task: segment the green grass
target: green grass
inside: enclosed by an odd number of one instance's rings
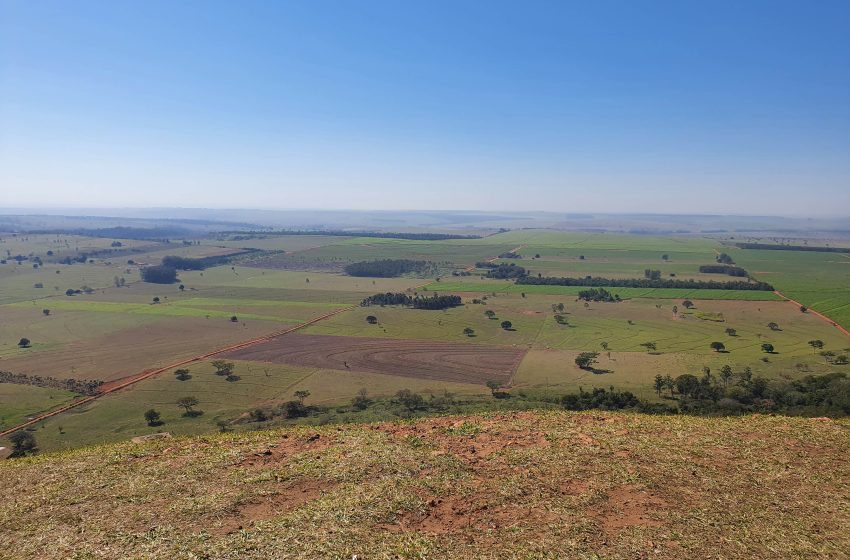
[[[0,383],[0,426],[0,430],[19,424],[27,420],[32,415],[60,407],[71,402],[78,395],[64,390],[6,383]]]

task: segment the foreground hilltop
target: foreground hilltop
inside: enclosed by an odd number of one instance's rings
[[[850,425],[842,421],[762,416],[731,418],[664,417],[607,413],[544,412],[434,418],[411,423],[293,429],[117,444],[0,463],[2,558],[353,558],[512,558],[516,557],[587,558],[844,558],[850,548]]]

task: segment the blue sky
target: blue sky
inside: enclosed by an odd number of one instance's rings
[[[493,2],[210,2],[53,2],[0,0],[0,206],[149,206],[372,209],[448,209],[847,215],[850,209],[850,2],[689,2]]]

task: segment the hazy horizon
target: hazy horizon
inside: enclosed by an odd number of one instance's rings
[[[702,6],[677,3],[434,3],[418,6],[386,2],[285,4],[204,2],[124,4],[0,1],[0,207],[259,209],[273,210],[531,212],[745,216],[842,217],[850,206],[850,73],[850,37],[846,34],[850,5],[833,0],[809,7],[788,1]]]

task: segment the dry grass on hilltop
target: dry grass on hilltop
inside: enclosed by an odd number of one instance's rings
[[[12,558],[352,558],[683,558],[844,558],[850,548],[850,426],[843,422],[761,416],[724,419],[643,416],[626,414],[549,412],[424,419],[415,423],[294,429],[111,445],[1,463],[0,470],[4,499],[0,508],[0,556]]]

